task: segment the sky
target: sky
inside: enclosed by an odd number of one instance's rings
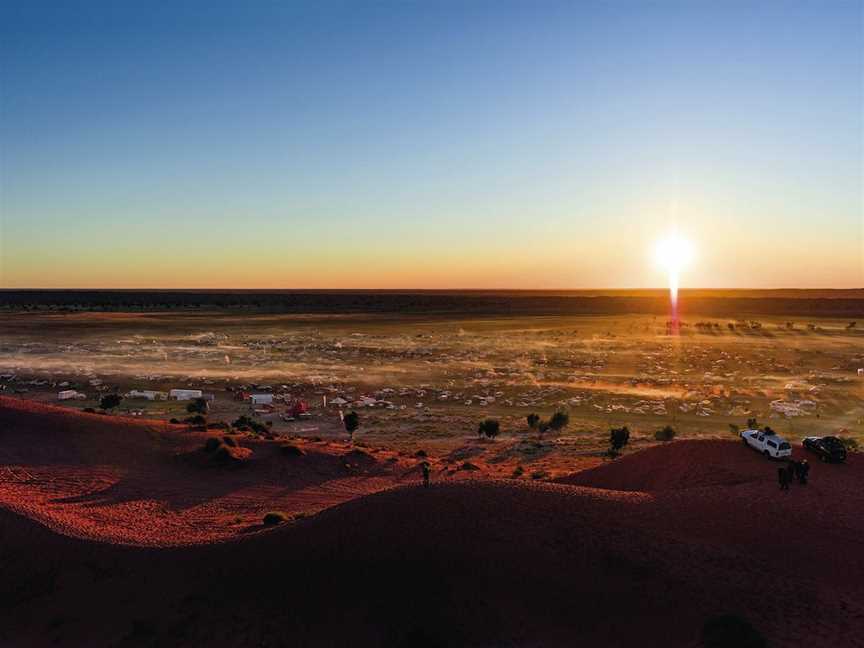
[[[653,254],[657,242],[673,230],[690,242],[694,257],[682,271],[681,286],[710,288],[864,288],[864,3],[820,1],[554,2],[218,2],[0,2],[0,288],[640,288],[665,286],[666,274]]]

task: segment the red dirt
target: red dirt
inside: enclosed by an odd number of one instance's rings
[[[409,476],[415,462],[386,451],[375,452],[370,461],[356,461],[348,444],[294,441],[306,453],[301,457],[283,457],[278,444],[241,436],[235,437],[241,447],[228,449],[241,460],[238,465],[222,465],[202,450],[206,438],[223,436],[222,431],[188,432],[186,426],[167,425],[163,422],[83,413],[0,396],[0,505],[39,521],[57,531],[79,537],[128,544],[151,545],[195,544],[228,538],[258,527],[265,512],[276,509],[291,514],[308,514],[395,485]]]
[[[864,464],[857,455],[841,466],[812,465],[810,485],[778,491],[775,465],[733,442],[674,441],[568,477],[558,483],[476,479],[394,488],[368,495],[364,479],[395,485],[414,460],[393,464],[372,451],[340,465],[349,448],[305,442],[303,457],[282,457],[274,444],[253,445],[253,459],[239,468],[203,468],[183,457],[203,444],[203,436],[134,421],[64,414],[52,409],[20,406],[0,400],[0,441],[16,480],[3,481],[0,519],[0,645],[313,645],[377,645],[698,646],[700,628],[709,615],[731,612],[748,618],[775,646],[861,646],[864,627],[864,560],[859,549],[864,525]],[[216,523],[264,493],[271,497],[259,509],[292,509],[272,504],[317,501],[326,509],[315,516],[222,542]],[[39,489],[90,493],[100,478],[110,489],[103,499],[59,503]],[[280,494],[277,466],[309,460],[295,470],[302,487]],[[168,544],[174,532],[181,541],[204,543],[178,547],[116,545],[118,537],[144,539],[138,544]],[[321,493],[332,480],[352,494],[340,492],[336,507]]]

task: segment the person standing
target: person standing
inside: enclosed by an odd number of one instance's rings
[[[780,487],[780,490],[787,491],[789,490],[789,486],[788,471],[786,467],[779,467],[778,470],[778,479]]]
[[[430,464],[425,461],[421,463],[423,478],[423,484],[425,488],[429,488],[430,478]]]
[[[809,464],[805,458],[799,462],[798,467],[798,477],[800,485],[806,485],[808,480],[809,468]]]

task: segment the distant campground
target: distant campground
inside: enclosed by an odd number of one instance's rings
[[[63,290],[1,290],[0,295],[0,311],[84,311],[107,312],[198,311],[235,311],[294,314],[393,314],[412,315],[525,316],[645,314],[663,316],[669,312],[668,294],[660,290],[632,291],[433,291],[313,290],[295,291]],[[705,290],[682,291],[680,298],[682,316],[700,315],[714,317],[742,318],[751,315],[814,317],[864,317],[864,289],[858,290],[768,290],[715,291]]]

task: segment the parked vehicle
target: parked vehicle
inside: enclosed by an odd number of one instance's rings
[[[766,430],[750,429],[741,431],[740,435],[745,445],[755,449],[764,455],[773,458],[783,458],[791,456],[792,452],[791,445],[784,439],[766,427]]]
[[[802,441],[802,445],[805,449],[817,454],[823,462],[830,463],[840,463],[846,460],[847,453],[846,448],[838,438],[831,436],[821,437],[813,436],[811,437],[805,437]]]

